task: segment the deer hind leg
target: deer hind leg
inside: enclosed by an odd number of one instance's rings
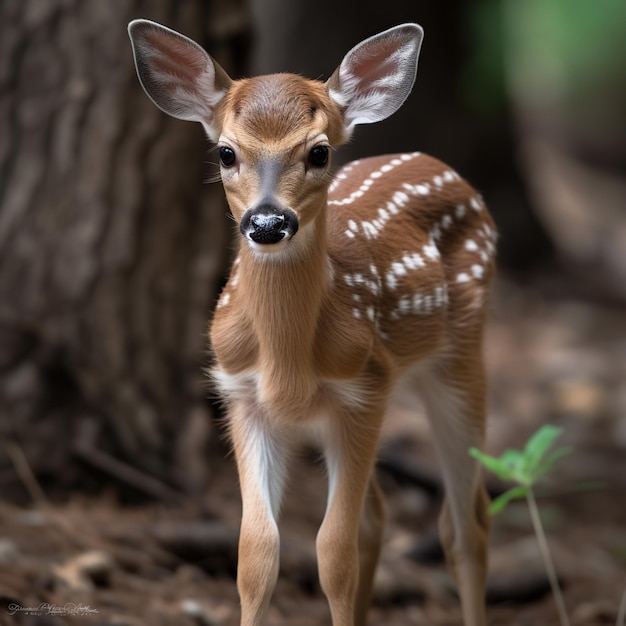
[[[334,421],[325,442],[325,450],[329,476],[329,495],[326,513],[317,537],[317,553],[321,586],[329,602],[333,626],[349,626],[364,624],[374,571],[378,556],[383,517],[380,494],[372,474],[383,411],[374,415],[340,416],[346,418],[342,424],[339,420]]]
[[[238,555],[237,583],[241,605],[241,626],[260,626],[264,622],[271,596],[277,581],[279,566],[279,538],[277,519],[286,473],[286,464],[289,447],[287,439],[281,435],[255,407],[246,403],[235,403],[229,411],[229,425],[237,462],[243,506]]]
[[[386,515],[383,493],[374,474],[371,475],[363,507],[359,537],[359,580],[355,610],[355,626],[365,626],[367,619],[367,614],[370,604],[374,577],[382,546]]]
[[[448,358],[429,368],[428,373],[420,379],[419,387],[428,415],[442,469],[445,491],[445,499],[439,523],[440,535],[448,565],[454,576],[457,584],[465,626],[482,626],[486,625],[485,606],[485,582],[487,571],[489,519],[487,510],[488,498],[482,482],[482,475],[477,463],[467,454],[470,447],[482,447],[484,439],[486,404],[486,382],[481,355],[469,359],[466,353],[456,358]]]

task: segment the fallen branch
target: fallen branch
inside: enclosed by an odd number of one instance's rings
[[[96,442],[99,426],[94,420],[84,418],[82,422],[78,437],[73,449],[74,455],[83,462],[112,477],[118,481],[126,484],[143,493],[168,504],[179,504],[181,500],[181,494],[160,480],[100,450],[96,446]]]

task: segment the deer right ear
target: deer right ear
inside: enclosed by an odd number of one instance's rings
[[[344,117],[345,131],[349,137],[356,124],[377,122],[387,118],[399,109],[409,95],[416,77],[418,57],[423,37],[423,29],[418,25],[409,23],[394,27],[363,41],[350,50],[326,84],[330,97],[341,107]]]
[[[129,22],[128,30],[132,45],[136,69],[141,85],[154,104],[166,113],[178,119],[201,122],[211,140],[217,141],[218,132],[214,125],[215,117],[215,109],[226,93],[232,81],[221,67],[195,42],[172,30],[149,20],[140,19]]]

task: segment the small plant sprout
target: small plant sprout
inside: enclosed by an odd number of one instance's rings
[[[492,515],[501,512],[511,500],[526,497],[534,530],[536,534],[557,607],[561,626],[566,626],[570,624],[562,594],[540,517],[533,488],[537,481],[551,472],[556,461],[570,452],[572,448],[562,447],[550,451],[555,441],[562,434],[562,429],[551,425],[544,425],[528,441],[523,450],[507,450],[498,458],[487,455],[472,447],[469,453],[485,467],[503,480],[514,481],[517,485],[503,493],[492,502],[489,510]]]

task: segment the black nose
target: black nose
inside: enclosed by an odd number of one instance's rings
[[[250,237],[257,243],[275,243],[283,239],[284,235],[281,233],[285,220],[284,215],[275,215],[253,214],[250,219],[250,223],[253,229],[250,233]]]
[[[297,216],[289,209],[281,208],[271,203],[264,203],[247,210],[240,223],[240,232],[256,244],[274,244],[291,237],[297,232],[298,226]]]

